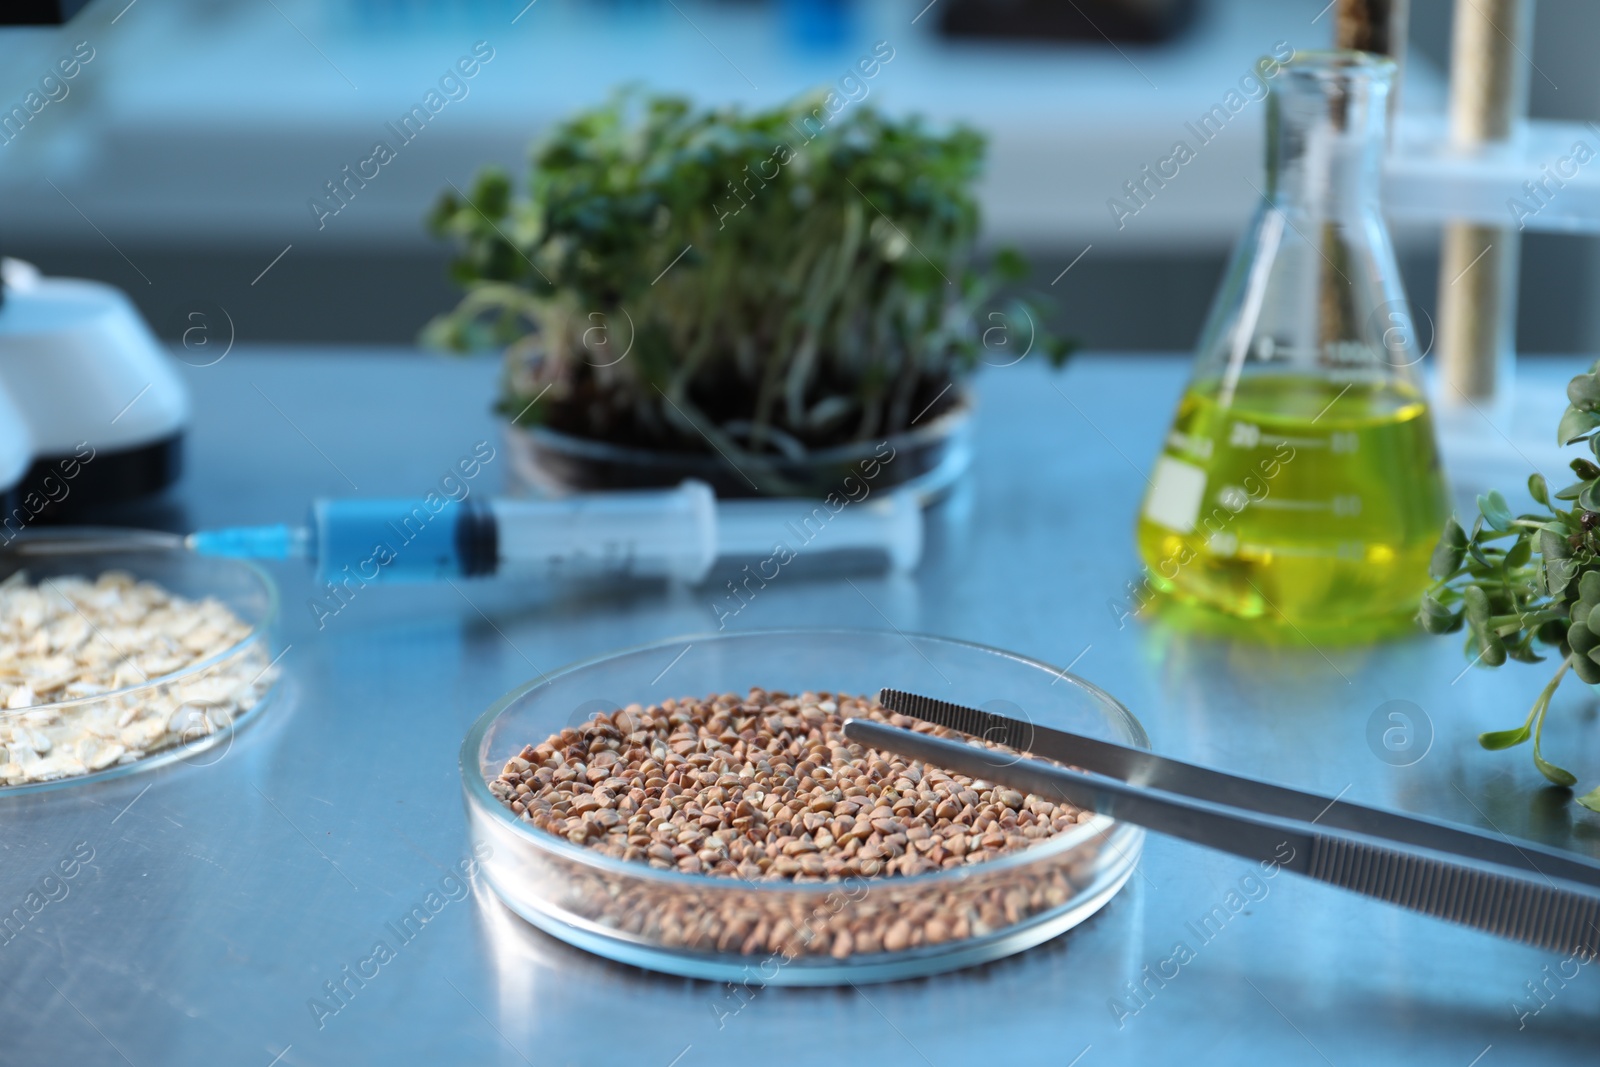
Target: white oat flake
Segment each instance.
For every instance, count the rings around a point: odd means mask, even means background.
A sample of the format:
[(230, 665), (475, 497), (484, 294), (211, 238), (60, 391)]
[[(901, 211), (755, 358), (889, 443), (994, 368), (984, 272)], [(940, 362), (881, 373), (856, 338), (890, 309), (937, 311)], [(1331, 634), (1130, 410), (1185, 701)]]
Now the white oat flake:
[[(253, 708), (277, 678), (264, 641), (248, 642), (252, 627), (216, 598), (189, 599), (120, 571), (107, 571), (94, 580), (75, 576), (46, 578), (35, 585), (19, 572), (0, 582), (0, 785), (14, 785), (88, 773), (207, 736)], [(214, 658), (216, 663), (166, 683), (162, 679)]]

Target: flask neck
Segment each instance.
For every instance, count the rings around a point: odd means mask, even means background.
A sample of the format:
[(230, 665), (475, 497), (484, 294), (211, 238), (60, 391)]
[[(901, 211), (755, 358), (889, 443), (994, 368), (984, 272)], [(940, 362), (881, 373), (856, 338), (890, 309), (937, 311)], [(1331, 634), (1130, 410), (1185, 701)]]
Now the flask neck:
[(1266, 197), (1274, 207), (1289, 214), (1332, 220), (1378, 213), (1380, 204), (1380, 170), (1388, 132), (1387, 104), (1394, 68), (1392, 61), (1363, 53), (1298, 53), (1278, 78), (1268, 102)]

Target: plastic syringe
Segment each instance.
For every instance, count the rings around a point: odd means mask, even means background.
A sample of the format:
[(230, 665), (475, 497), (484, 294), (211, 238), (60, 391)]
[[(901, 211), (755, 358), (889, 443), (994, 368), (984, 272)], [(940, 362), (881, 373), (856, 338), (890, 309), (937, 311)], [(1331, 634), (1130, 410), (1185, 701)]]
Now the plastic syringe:
[(320, 578), (329, 581), (433, 581), (461, 577), (665, 577), (698, 583), (720, 558), (762, 557), (783, 562), (805, 552), (868, 551), (882, 553), (893, 570), (913, 569), (923, 550), (920, 505), (911, 493), (882, 493), (861, 500), (765, 499), (718, 501), (706, 484), (688, 480), (674, 489), (601, 492), (550, 499), (428, 497), (424, 499), (321, 499), (314, 501), (306, 524), (222, 528), (188, 534), (186, 545), (200, 554), (253, 559), (312, 559)]

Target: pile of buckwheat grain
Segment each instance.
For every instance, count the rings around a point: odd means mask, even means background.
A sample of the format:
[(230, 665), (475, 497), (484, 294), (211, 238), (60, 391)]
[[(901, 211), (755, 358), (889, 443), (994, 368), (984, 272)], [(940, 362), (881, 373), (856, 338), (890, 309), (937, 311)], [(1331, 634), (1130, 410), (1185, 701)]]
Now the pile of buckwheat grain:
[(1093, 813), (863, 747), (842, 735), (845, 718), (873, 719), (949, 738), (966, 736), (888, 711), (869, 699), (823, 692), (791, 695), (752, 688), (744, 698), (732, 693), (664, 701), (648, 709), (636, 704), (567, 729), (509, 760), (490, 790), (526, 822), (607, 855), (669, 869), (742, 879), (822, 882), (857, 876), (903, 876), (979, 863), (1025, 847), (1091, 819)]

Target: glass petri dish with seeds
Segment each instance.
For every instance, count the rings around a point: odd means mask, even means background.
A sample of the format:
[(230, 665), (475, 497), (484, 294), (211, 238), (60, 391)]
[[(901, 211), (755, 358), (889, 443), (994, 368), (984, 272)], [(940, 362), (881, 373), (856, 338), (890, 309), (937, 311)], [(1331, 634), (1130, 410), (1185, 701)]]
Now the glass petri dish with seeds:
[[(986, 782), (950, 783), (936, 768), (914, 768), (912, 776), (954, 800), (949, 808), (906, 805), (910, 787), (898, 765), (864, 794), (814, 771), (824, 744), (837, 744), (820, 716), (856, 708), (844, 695), (870, 696), (883, 686), (924, 693), (1120, 743), (1149, 747), (1142, 725), (1110, 695), (1055, 667), (1008, 652), (944, 638), (876, 631), (794, 630), (697, 635), (630, 649), (567, 667), (509, 693), (483, 715), (464, 739), (460, 759), (470, 835), (488, 886), (517, 915), (563, 941), (621, 962), (693, 978), (771, 985), (826, 985), (917, 977), (989, 961), (1027, 949), (1077, 925), (1104, 906), (1129, 878), (1142, 848), (1143, 831), (1100, 815), (1053, 808), (1038, 798), (1004, 797), (1006, 835), (997, 826), (930, 845), (927, 836), (950, 832), (959, 807), (1001, 803), (1003, 791)], [(606, 832), (615, 820), (593, 810), (593, 796), (642, 795), (623, 786), (629, 774), (657, 783), (647, 804), (664, 799), (663, 772), (645, 760), (651, 747), (664, 766), (678, 747), (679, 782), (707, 782), (701, 832), (688, 828), (675, 852)], [(678, 705), (679, 723), (653, 721), (649, 710), (690, 695), (723, 708), (722, 741), (733, 745), (739, 724), (751, 735), (751, 690), (791, 698), (770, 713), (764, 744), (787, 720), (800, 744), (776, 769), (716, 759), (718, 744), (662, 746), (661, 730), (688, 732)], [(743, 787), (797, 790), (814, 802), (778, 810), (785, 847), (757, 866), (749, 810), (716, 802), (744, 796)], [(525, 762), (601, 779), (550, 811), (549, 770), (520, 795), (510, 785)], [(852, 824), (833, 817), (849, 808), (873, 841), (903, 842), (891, 851), (852, 848), (849, 863), (831, 846), (825, 861), (810, 849)], [(556, 735), (593, 745), (583, 763), (551, 760), (540, 744)], [(962, 854), (968, 843), (986, 852), (980, 861)], [(623, 730), (609, 756), (601, 748)]]
[(0, 552), (0, 796), (97, 781), (179, 761), (205, 765), (215, 761), (235, 730), (261, 712), (279, 677), (273, 646), (279, 602), (274, 582), (265, 572), (246, 562), (197, 556), (176, 546), (170, 534), (82, 527), (25, 533)]

